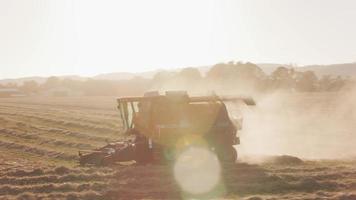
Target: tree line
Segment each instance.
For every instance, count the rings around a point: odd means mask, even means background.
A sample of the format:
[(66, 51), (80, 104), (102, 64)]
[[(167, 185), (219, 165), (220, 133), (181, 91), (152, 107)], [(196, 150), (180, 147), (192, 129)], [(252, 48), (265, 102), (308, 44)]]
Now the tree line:
[(58, 95), (69, 95), (102, 96), (139, 95), (148, 90), (176, 90), (201, 91), (203, 87), (204, 90), (217, 91), (231, 91), (243, 93), (247, 91), (260, 92), (270, 92), (278, 90), (293, 92), (332, 92), (339, 91), (354, 84), (353, 79), (336, 76), (326, 75), (319, 77), (312, 71), (300, 71), (296, 68), (291, 68), (283, 66), (278, 67), (270, 74), (266, 74), (261, 68), (254, 64), (249, 62), (245, 63), (241, 62), (229, 62), (227, 63), (220, 63), (213, 66), (203, 75), (197, 68), (184, 68), (178, 72), (166, 71), (159, 72), (149, 79), (140, 77), (136, 77), (129, 80), (98, 80), (94, 79), (76, 80), (67, 78), (63, 79), (56, 77), (49, 77), (45, 82), (41, 83), (34, 81), (26, 81), (21, 84), (11, 83), (1, 84), (0, 88), (15, 88), (29, 95), (40, 95), (50, 91), (58, 92)]

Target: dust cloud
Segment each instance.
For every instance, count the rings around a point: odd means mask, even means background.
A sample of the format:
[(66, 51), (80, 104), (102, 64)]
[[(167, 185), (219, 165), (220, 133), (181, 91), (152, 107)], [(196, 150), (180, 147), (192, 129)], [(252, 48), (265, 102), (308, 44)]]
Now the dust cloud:
[(243, 118), (243, 127), (239, 134), (241, 140), (241, 144), (237, 146), (240, 158), (251, 156), (287, 155), (296, 156), (305, 159), (337, 159), (356, 158), (356, 151), (354, 147), (356, 143), (356, 87), (348, 90), (342, 90), (338, 92), (285, 92), (281, 91), (260, 93), (254, 92), (247, 90), (237, 90), (232, 87), (215, 88), (208, 85), (198, 87), (195, 85), (182, 82), (173, 82), (162, 87), (152, 89), (158, 90), (162, 93), (168, 90), (187, 90), (190, 95), (202, 95), (210, 94), (214, 91), (218, 95), (250, 96), (254, 98), (257, 104), (256, 106), (244, 106), (240, 104), (227, 104), (231, 118), (238, 119)]
[(289, 93), (277, 92), (260, 96), (256, 99), (257, 103), (257, 107), (243, 107), (242, 111), (244, 119), (243, 130), (240, 132), (241, 144), (238, 148), (241, 155), (291, 155), (300, 157), (306, 159), (339, 159), (352, 158), (356, 156), (356, 150), (353, 148), (356, 143), (356, 136), (354, 133), (356, 126), (355, 122), (356, 118), (356, 90), (333, 93)]

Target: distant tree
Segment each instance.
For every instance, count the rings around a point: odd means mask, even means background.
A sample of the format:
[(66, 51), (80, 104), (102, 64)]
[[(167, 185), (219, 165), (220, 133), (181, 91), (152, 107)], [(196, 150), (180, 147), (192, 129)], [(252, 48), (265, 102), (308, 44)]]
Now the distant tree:
[(331, 85), (333, 80), (331, 76), (329, 75), (324, 75), (319, 81), (319, 91), (329, 91)]
[(4, 87), (7, 88), (19, 88), (19, 85), (15, 82), (9, 82), (5, 84)]
[(225, 78), (226, 79), (229, 75), (230, 65), (224, 64), (225, 63), (220, 63), (211, 67), (211, 69), (207, 72), (206, 76), (208, 79), (215, 80), (220, 80)]
[(272, 87), (276, 89), (287, 89), (291, 90), (294, 89), (295, 85), (295, 72), (293, 68), (288, 68), (281, 66), (271, 73), (273, 74), (270, 75)]
[(116, 86), (114, 81), (104, 80), (87, 79), (83, 84), (83, 88), (82, 89), (85, 95), (90, 96), (108, 96), (115, 95), (116, 89), (117, 91), (117, 86)]
[(176, 75), (180, 78), (187, 81), (197, 81), (201, 79), (202, 77), (199, 70), (197, 68), (193, 68), (191, 67), (189, 68), (185, 68), (180, 71), (180, 72)]
[(233, 80), (242, 79), (250, 80), (252, 79), (257, 80), (255, 79), (260, 79), (266, 76), (262, 69), (256, 65), (252, 63), (246, 62), (248, 63), (236, 62), (238, 63), (230, 62), (226, 64), (224, 63), (220, 63), (213, 66), (207, 73), (207, 78), (215, 80), (227, 80), (235, 79)]
[[(84, 81), (71, 79), (72, 78), (66, 78), (61, 81), (60, 82), (60, 86), (70, 89), (75, 90), (80, 90), (83, 86)], [(53, 85), (56, 85), (56, 83), (53, 83)]]
[(332, 79), (330, 84), (328, 88), (328, 91), (337, 91), (343, 88), (348, 81), (340, 76), (336, 76), (338, 77)]
[(238, 63), (235, 65), (236, 71), (237, 69), (236, 74), (239, 79), (252, 80), (256, 80), (263, 79), (267, 76), (266, 75), (261, 68), (254, 64), (249, 62), (245, 63)]
[(42, 86), (44, 89), (48, 89), (53, 88), (60, 86), (61, 81), (60, 80), (58, 77), (52, 76), (51, 78), (50, 76)]
[(24, 92), (25, 93), (29, 94), (33, 93), (37, 93), (39, 90), (39, 85), (36, 81), (32, 80), (30, 81), (26, 81), (20, 86), (20, 90)]
[(7, 83), (6, 83), (4, 87), (7, 88), (18, 88), (18, 86), (19, 88), (18, 83), (14, 82), (9, 82)]
[(153, 84), (153, 85), (158, 86), (163, 84), (168, 81), (172, 78), (174, 77), (175, 73), (170, 72), (166, 71), (163, 71), (156, 73), (153, 78), (152, 80)]
[(296, 83), (297, 90), (305, 92), (309, 92), (316, 91), (318, 86), (318, 79), (314, 72), (312, 71), (306, 71), (304, 72), (298, 72)]

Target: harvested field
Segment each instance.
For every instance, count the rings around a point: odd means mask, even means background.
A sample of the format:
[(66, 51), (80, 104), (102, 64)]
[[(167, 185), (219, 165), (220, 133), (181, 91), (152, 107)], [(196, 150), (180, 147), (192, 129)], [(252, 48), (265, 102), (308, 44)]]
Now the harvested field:
[[(78, 150), (90, 149), (102, 146), (108, 141), (112, 141), (124, 138), (119, 114), (116, 110), (115, 98), (109, 97), (96, 97), (76, 98), (72, 97), (52, 98), (31, 98), (8, 98), (0, 99), (0, 199), (138, 199), (184, 199), (188, 198), (227, 199), (356, 199), (356, 162), (352, 160), (317, 160), (284, 156), (269, 157), (263, 162), (256, 164), (247, 160), (241, 160), (237, 165), (227, 166), (221, 170), (219, 182), (211, 192), (201, 195), (195, 195), (184, 192), (176, 180), (173, 170), (173, 166), (148, 165), (144, 166), (132, 165), (127, 166), (117, 165), (110, 167), (79, 167), (77, 161), (77, 154)], [(319, 99), (312, 99), (314, 103)]]

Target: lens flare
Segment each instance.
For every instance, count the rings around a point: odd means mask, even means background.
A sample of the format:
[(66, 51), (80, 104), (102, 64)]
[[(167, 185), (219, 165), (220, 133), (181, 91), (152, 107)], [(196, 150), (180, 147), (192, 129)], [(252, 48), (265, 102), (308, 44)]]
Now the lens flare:
[(212, 152), (207, 149), (200, 147), (190, 147), (179, 155), (176, 161), (174, 168), (174, 176), (178, 183), (184, 191), (193, 194), (202, 194), (210, 192), (219, 183), (220, 179), (220, 175), (221, 169), (220, 164), (216, 155)]

